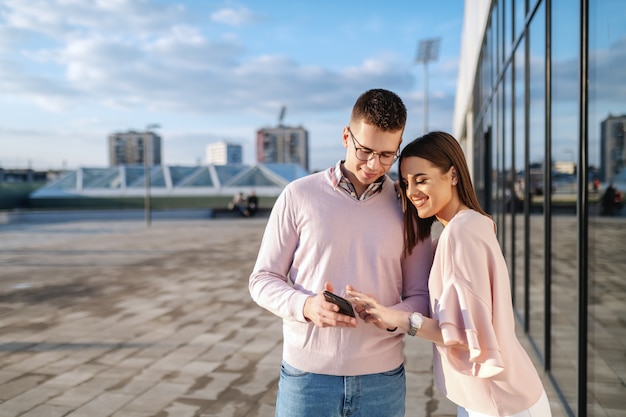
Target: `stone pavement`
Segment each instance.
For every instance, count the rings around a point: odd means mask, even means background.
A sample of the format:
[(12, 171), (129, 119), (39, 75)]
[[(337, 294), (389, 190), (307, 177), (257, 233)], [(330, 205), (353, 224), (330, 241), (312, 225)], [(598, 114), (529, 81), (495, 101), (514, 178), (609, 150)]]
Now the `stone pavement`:
[[(273, 416), (281, 351), (281, 321), (251, 301), (247, 287), (248, 276), (253, 266), (266, 219), (261, 217), (250, 219), (173, 220), (154, 222), (149, 228), (141, 221), (72, 222), (43, 224), (9, 224), (0, 226), (0, 417), (105, 417)], [(431, 345), (412, 337), (405, 342), (407, 378), (407, 416), (453, 417), (457, 409), (434, 389), (431, 371)], [(556, 416), (560, 417), (558, 401), (545, 382)]]

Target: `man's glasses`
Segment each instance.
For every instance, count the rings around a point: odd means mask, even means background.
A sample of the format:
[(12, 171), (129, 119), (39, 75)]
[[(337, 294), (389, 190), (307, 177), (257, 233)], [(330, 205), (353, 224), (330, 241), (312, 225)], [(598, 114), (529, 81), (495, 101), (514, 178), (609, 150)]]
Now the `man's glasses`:
[(352, 139), (355, 148), (356, 158), (361, 161), (368, 161), (378, 155), (381, 165), (390, 166), (396, 161), (399, 156), (398, 151), (394, 152), (377, 152), (370, 149), (362, 146), (355, 137), (351, 131), (350, 127), (348, 127), (348, 130)]

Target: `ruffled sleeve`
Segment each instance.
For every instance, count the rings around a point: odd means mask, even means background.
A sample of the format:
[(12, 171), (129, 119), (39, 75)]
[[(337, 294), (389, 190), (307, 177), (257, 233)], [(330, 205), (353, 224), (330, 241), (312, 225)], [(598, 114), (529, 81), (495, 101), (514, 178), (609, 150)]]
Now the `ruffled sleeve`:
[(455, 347), (447, 347), (440, 350), (447, 358), (452, 367), (459, 372), (481, 378), (489, 378), (503, 371), (504, 365), (496, 335), (493, 327), (491, 309), (479, 298), (457, 282), (452, 280), (451, 284), (445, 288), (440, 299), (438, 315), (443, 338), (445, 345), (452, 345), (461, 344), (467, 346), (468, 350)]
[(441, 278), (438, 299), (433, 306), (435, 315), (439, 321), (445, 346), (459, 344), (467, 346), (468, 350), (452, 347), (444, 347), (440, 349), (442, 356), (446, 357), (453, 368), (459, 372), (481, 378), (489, 378), (502, 372), (505, 367), (496, 330), (494, 326), (494, 283), (500, 278), (494, 254), (500, 251), (494, 232), (492, 220), (476, 212), (469, 210), (456, 215), (442, 234), (438, 247), (439, 255), (439, 274)]

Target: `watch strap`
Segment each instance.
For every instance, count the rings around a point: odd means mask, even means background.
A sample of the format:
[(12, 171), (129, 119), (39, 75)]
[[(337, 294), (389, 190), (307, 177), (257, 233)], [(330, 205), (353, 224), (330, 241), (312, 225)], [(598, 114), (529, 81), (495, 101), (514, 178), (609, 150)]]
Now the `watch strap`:
[(420, 313), (417, 312), (413, 313), (409, 316), (409, 329), (407, 333), (407, 334), (411, 336), (415, 336), (416, 332), (420, 329), (423, 323), (423, 317)]

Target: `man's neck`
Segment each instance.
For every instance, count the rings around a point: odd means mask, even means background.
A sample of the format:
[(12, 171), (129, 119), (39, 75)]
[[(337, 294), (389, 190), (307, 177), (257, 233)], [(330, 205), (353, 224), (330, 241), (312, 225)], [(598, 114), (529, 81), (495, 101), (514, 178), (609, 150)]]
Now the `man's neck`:
[(347, 178), (356, 194), (357, 199), (360, 199), (361, 197), (372, 185), (381, 181), (381, 178), (385, 176), (385, 174), (378, 178), (371, 184), (366, 185), (356, 180), (356, 175), (347, 169), (345, 167), (343, 161), (340, 165), (341, 172), (343, 177)]
[(368, 187), (355, 180), (356, 177), (352, 172), (345, 168), (345, 164), (343, 162), (340, 166), (341, 171), (344, 177), (346, 177), (352, 185), (357, 195), (357, 198), (360, 198), (367, 188)]

